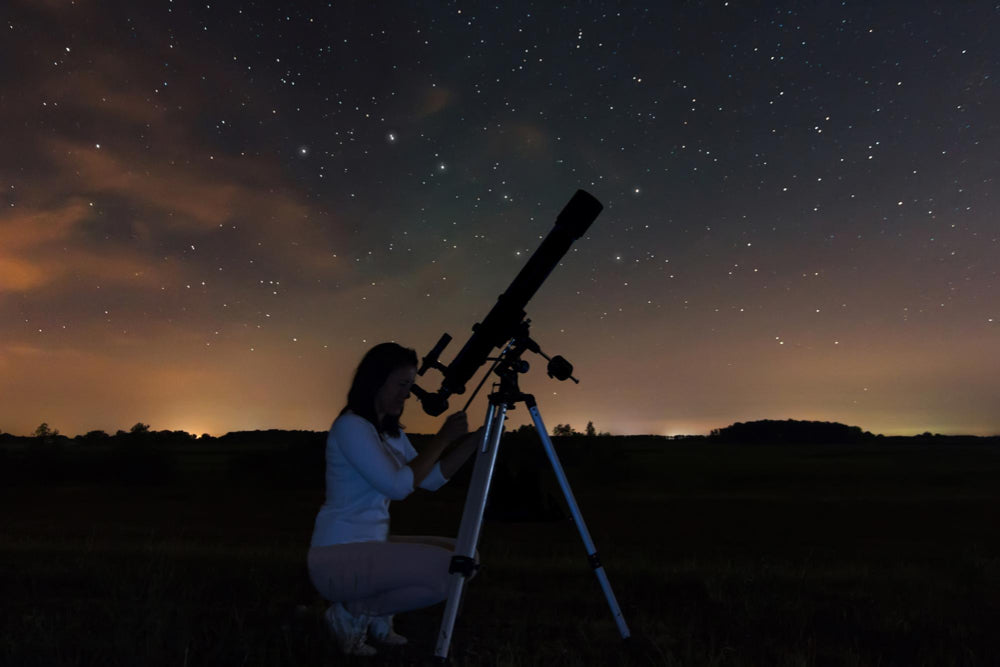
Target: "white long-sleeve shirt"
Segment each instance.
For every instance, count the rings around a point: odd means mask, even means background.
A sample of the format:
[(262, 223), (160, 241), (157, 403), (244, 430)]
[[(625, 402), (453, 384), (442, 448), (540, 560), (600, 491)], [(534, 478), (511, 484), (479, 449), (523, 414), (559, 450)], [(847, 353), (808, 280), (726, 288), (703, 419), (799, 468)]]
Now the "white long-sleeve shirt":
[[(389, 505), (391, 500), (401, 500), (414, 491), (413, 470), (406, 464), (418, 455), (403, 431), (399, 437), (381, 437), (373, 424), (351, 411), (337, 417), (330, 429), (326, 444), (326, 498), (317, 515), (311, 542), (313, 547), (353, 542), (386, 541), (389, 529)], [(439, 462), (418, 486), (428, 490), (436, 490), (448, 481), (441, 473)]]

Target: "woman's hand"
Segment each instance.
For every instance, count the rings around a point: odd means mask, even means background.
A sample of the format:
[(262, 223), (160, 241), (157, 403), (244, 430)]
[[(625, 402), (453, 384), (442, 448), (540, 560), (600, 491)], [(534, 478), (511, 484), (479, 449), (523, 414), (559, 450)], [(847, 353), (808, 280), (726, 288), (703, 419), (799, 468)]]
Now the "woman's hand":
[(465, 435), (460, 440), (456, 447), (441, 459), (441, 470), (442, 474), (446, 479), (450, 479), (472, 454), (477, 448), (484, 434), (485, 426)]
[(459, 411), (448, 416), (437, 435), (445, 444), (450, 444), (460, 437), (468, 433), (468, 427), (467, 416), (464, 411)]
[(449, 415), (439, 431), (414, 459), (407, 464), (413, 469), (414, 486), (418, 485), (426, 476), (437, 462), (441, 455), (450, 444), (468, 433), (467, 415), (461, 411)]

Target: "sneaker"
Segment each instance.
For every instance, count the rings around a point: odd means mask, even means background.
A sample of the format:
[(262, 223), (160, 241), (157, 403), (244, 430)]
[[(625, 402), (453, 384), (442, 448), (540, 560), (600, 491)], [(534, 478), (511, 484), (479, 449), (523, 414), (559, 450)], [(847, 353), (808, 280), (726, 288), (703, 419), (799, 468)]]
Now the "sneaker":
[(325, 619), (329, 628), (336, 638), (344, 655), (369, 656), (374, 655), (377, 651), (366, 643), (366, 632), (370, 619), (366, 616), (352, 616), (340, 602), (332, 604), (324, 614)]
[(408, 643), (407, 638), (395, 632), (393, 628), (393, 615), (385, 615), (387, 616), (372, 617), (370, 621), (369, 630), (370, 634), (379, 642), (388, 645), (401, 646)]

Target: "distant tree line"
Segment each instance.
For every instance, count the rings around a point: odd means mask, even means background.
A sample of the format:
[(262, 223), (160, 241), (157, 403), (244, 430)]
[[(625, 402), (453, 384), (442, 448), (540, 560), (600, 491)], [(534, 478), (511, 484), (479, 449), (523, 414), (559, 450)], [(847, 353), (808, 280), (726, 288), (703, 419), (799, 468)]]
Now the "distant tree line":
[[(891, 436), (875, 435), (856, 426), (849, 426), (842, 423), (786, 419), (737, 422), (726, 427), (713, 429), (709, 436), (696, 435), (676, 436), (613, 436), (608, 432), (598, 432), (592, 421), (588, 421), (583, 433), (579, 432), (570, 424), (556, 424), (552, 431), (553, 437), (574, 439), (584, 437), (648, 438), (661, 437), (672, 440), (747, 443), (842, 443), (847, 444), (868, 441), (874, 439), (887, 442), (916, 441), (980, 442), (996, 440), (999, 436), (946, 435), (928, 432), (913, 436)], [(315, 442), (317, 437), (325, 437), (325, 432), (279, 430), (234, 431), (218, 437), (207, 434), (196, 435), (180, 430), (153, 431), (148, 424), (137, 422), (128, 431), (118, 430), (112, 435), (102, 430), (94, 430), (72, 438), (64, 435), (44, 421), (33, 432), (31, 436), (18, 436), (0, 431), (0, 445), (19, 445), (23, 446), (86, 445), (123, 446), (138, 444), (148, 446), (189, 445), (194, 442), (272, 444), (276, 442)], [(507, 431), (507, 435), (534, 431), (533, 424), (526, 424), (512, 431)], [(416, 443), (424, 437), (420, 434), (408, 434)]]
[(182, 477), (213, 475), (238, 483), (280, 485), (313, 484), (322, 482), (325, 432), (276, 430), (233, 432), (217, 437), (204, 434), (199, 437), (184, 431), (153, 431), (148, 424), (138, 422), (127, 431), (119, 430), (113, 435), (96, 429), (70, 439), (43, 422), (29, 437), (0, 433), (0, 483), (94, 483), (138, 485), (171, 483)]
[[(276, 430), (238, 431), (215, 437), (205, 434), (199, 437), (184, 431), (155, 431), (140, 421), (127, 430), (118, 430), (113, 436), (98, 429), (70, 438), (43, 422), (29, 437), (0, 432), (0, 484), (42, 483), (90, 483), (138, 485), (170, 483), (181, 478), (208, 478), (227, 483), (322, 489), (326, 432)], [(984, 437), (925, 433), (917, 436), (881, 436), (842, 423), (790, 420), (739, 422), (712, 431), (710, 436), (614, 436), (597, 430), (590, 421), (582, 434), (567, 424), (556, 424), (552, 440), (562, 465), (583, 478), (602, 482), (618, 475), (626, 464), (629, 449), (636, 441), (654, 447), (667, 442), (807, 445), (812, 444), (846, 445), (873, 442), (883, 444), (1000, 445), (1000, 436)], [(498, 478), (508, 477), (509, 488), (548, 507), (546, 514), (554, 507), (551, 468), (533, 425), (528, 424), (505, 433), (497, 468)], [(452, 484), (459, 487), (465, 484), (473, 466), (464, 466)], [(419, 451), (430, 435), (410, 434), (410, 438)]]
[[(0, 433), (0, 484), (70, 484), (91, 483), (139, 486), (173, 483), (182, 480), (209, 480), (214, 483), (268, 487), (323, 488), (326, 432), (276, 430), (238, 431), (215, 437), (204, 434), (199, 437), (184, 431), (154, 430), (140, 421), (127, 430), (119, 430), (112, 434), (97, 429), (69, 438), (46, 423), (39, 426), (31, 437)], [(533, 507), (546, 506), (539, 515), (553, 516), (562, 512), (550, 467), (533, 425), (525, 425), (505, 433), (496, 475), (503, 483), (512, 499), (494, 504), (494, 512), (515, 516), (518, 503), (527, 502)], [(613, 439), (601, 438), (591, 422), (583, 435), (568, 426), (558, 429), (571, 437), (553, 439), (563, 466), (576, 470), (584, 478), (602, 479), (624, 465), (624, 457)], [(466, 465), (451, 485), (459, 489), (467, 483), (473, 465)], [(419, 450), (431, 435), (410, 434), (410, 439)]]
[[(47, 422), (42, 422), (33, 432), (31, 436), (18, 436), (0, 431), (0, 444), (6, 443), (11, 444), (18, 443), (27, 445), (32, 443), (53, 445), (54, 444), (112, 444), (117, 440), (127, 440), (132, 442), (143, 441), (156, 441), (162, 443), (189, 443), (198, 437), (181, 430), (173, 431), (168, 430), (158, 431), (152, 431), (147, 423), (138, 422), (127, 431), (119, 429), (113, 436), (102, 430), (92, 430), (84, 434), (73, 437), (62, 435), (58, 429), (50, 427)], [(203, 435), (203, 439), (211, 436)]]
[(750, 422), (737, 422), (729, 426), (711, 431), (710, 439), (717, 442), (768, 444), (847, 444), (863, 442), (876, 438), (873, 434), (858, 427), (835, 422), (789, 420), (762, 420)]
[(592, 421), (588, 421), (583, 434), (576, 431), (569, 423), (565, 424), (557, 424), (552, 431), (552, 435), (557, 437), (570, 436), (576, 436), (583, 435), (591, 437), (597, 436), (604, 437), (608, 437), (612, 435), (608, 432), (597, 432)]

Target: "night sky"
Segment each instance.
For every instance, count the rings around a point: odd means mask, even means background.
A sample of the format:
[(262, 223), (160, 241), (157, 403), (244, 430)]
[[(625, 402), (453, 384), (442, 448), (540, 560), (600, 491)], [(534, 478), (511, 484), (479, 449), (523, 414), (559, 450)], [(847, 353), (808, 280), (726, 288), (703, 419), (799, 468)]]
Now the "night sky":
[[(28, 435), (43, 421), (67, 435), (129, 428), (135, 422), (196, 433), (251, 429), (326, 429), (342, 406), (354, 367), (369, 346), (392, 339), (425, 354), (445, 331), (455, 338), (441, 359), (450, 361), (551, 228), (557, 213), (579, 187), (601, 200), (606, 208), (528, 304), (533, 336), (548, 353), (573, 361), (581, 385), (550, 380), (537, 357), (521, 388), (535, 393), (549, 429), (559, 422), (621, 434), (694, 434), (739, 421), (794, 418), (844, 422), (877, 433), (1000, 433), (1000, 89), (1000, 9), (994, 2), (684, 3), (142, 2), (7, 0), (0, 11), (0, 185), (0, 431)], [(437, 429), (413, 399), (402, 419), (413, 433)], [(469, 421), (481, 423), (486, 407), (480, 394)], [(511, 427), (529, 420), (522, 407), (511, 414)]]

